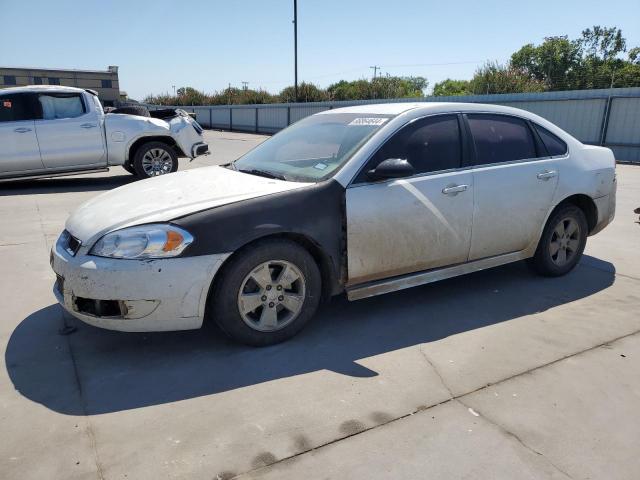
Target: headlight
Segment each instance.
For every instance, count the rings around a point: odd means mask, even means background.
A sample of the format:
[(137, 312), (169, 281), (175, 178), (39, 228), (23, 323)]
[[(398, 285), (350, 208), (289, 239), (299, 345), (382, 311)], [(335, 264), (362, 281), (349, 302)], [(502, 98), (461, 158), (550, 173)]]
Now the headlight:
[(192, 235), (182, 229), (172, 225), (162, 224), (151, 224), (126, 228), (109, 233), (105, 235), (95, 243), (90, 252), (93, 255), (105, 257), (129, 259), (160, 258), (174, 257), (180, 255), (185, 248), (194, 241)]

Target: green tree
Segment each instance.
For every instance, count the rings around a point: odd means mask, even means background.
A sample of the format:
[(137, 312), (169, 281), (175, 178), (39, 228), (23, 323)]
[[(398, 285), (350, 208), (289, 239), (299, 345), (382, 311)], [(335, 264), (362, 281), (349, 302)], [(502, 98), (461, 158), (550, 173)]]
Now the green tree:
[(446, 79), (445, 81), (439, 82), (434, 85), (433, 96), (453, 96), (468, 95), (472, 93), (470, 86), (470, 82), (466, 80), (460, 80)]
[(545, 84), (549, 90), (573, 89), (578, 85), (576, 76), (580, 70), (581, 54), (581, 45), (580, 41), (569, 40), (567, 36), (545, 37), (542, 44), (538, 46), (531, 44), (525, 45), (511, 56), (510, 67), (520, 71)]
[[(633, 86), (633, 70), (625, 67), (631, 62), (620, 58), (620, 54), (626, 51), (626, 40), (622, 35), (622, 31), (615, 27), (608, 27), (594, 26), (583, 31), (580, 41), (584, 55), (582, 61), (580, 72), (581, 83), (579, 88), (606, 88), (620, 86)], [(631, 80), (632, 85), (626, 85)]]
[(508, 65), (502, 65), (497, 62), (488, 62), (476, 70), (474, 76), (470, 82), (470, 88), (473, 93), (478, 94), (498, 94), (507, 93), (540, 92), (546, 90), (544, 82), (534, 78), (526, 72)]
[(626, 40), (622, 35), (621, 29), (614, 27), (609, 27), (594, 26), (592, 29), (588, 28), (582, 31), (582, 38), (580, 41), (587, 57), (598, 59), (604, 61), (615, 58), (621, 53), (626, 51)]
[[(326, 91), (321, 89), (312, 83), (303, 82), (298, 85), (298, 102), (315, 102), (329, 100)], [(295, 90), (294, 86), (290, 86), (283, 89), (278, 95), (279, 101), (286, 103), (296, 102), (295, 94)]]
[(363, 79), (352, 81), (341, 81), (330, 85), (327, 89), (328, 96), (333, 100), (354, 100), (377, 99), (396, 98), (419, 97), (424, 96), (424, 91), (428, 85), (427, 79), (423, 77), (402, 77), (386, 75), (378, 77), (372, 80)]

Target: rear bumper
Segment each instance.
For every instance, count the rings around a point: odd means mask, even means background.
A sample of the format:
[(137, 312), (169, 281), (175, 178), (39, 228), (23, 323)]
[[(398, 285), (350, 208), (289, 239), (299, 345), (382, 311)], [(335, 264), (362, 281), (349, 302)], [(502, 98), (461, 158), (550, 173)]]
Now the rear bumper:
[(598, 213), (598, 218), (597, 223), (593, 230), (589, 234), (593, 235), (604, 229), (608, 224), (612, 222), (615, 216), (616, 206), (616, 185), (615, 183), (609, 195), (607, 195), (594, 199)]
[(209, 150), (208, 144), (204, 143), (200, 143), (195, 145), (192, 147), (191, 157), (194, 158), (198, 156), (204, 155), (208, 155), (210, 153)]
[(51, 265), (57, 277), (54, 293), (58, 301), (71, 315), (89, 324), (106, 329), (125, 331), (155, 331), (182, 330), (198, 328), (202, 325), (209, 288), (216, 273), (228, 254), (149, 260), (130, 260), (112, 259), (80, 254), (72, 256), (57, 243), (51, 253)]

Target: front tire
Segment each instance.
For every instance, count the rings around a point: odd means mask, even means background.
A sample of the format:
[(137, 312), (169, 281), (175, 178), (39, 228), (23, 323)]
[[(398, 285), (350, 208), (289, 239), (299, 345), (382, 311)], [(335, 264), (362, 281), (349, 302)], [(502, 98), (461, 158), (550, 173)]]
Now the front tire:
[(534, 257), (529, 259), (529, 263), (538, 274), (552, 277), (564, 275), (573, 269), (581, 259), (586, 243), (588, 232), (588, 224), (584, 212), (578, 207), (574, 205), (566, 205), (553, 212), (545, 227)]
[(321, 276), (316, 262), (306, 250), (294, 242), (282, 239), (263, 241), (253, 245), (233, 257), (225, 267), (210, 296), (208, 310), (214, 320), (225, 333), (236, 341), (252, 346), (263, 346), (275, 344), (286, 340), (297, 334), (314, 315), (319, 305), (321, 294)]
[(178, 158), (173, 148), (165, 143), (161, 142), (154, 141), (143, 144), (139, 147), (135, 153), (133, 160), (133, 168), (137, 176), (141, 178), (149, 178), (177, 171), (178, 167)]

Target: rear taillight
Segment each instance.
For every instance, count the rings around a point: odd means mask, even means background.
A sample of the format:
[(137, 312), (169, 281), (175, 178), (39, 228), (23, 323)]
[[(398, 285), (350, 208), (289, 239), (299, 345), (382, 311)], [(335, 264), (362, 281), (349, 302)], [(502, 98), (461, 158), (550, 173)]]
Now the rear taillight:
[(195, 130), (198, 134), (198, 135), (202, 135), (203, 134), (203, 130), (201, 126), (194, 120), (193, 122), (192, 120), (192, 125)]

